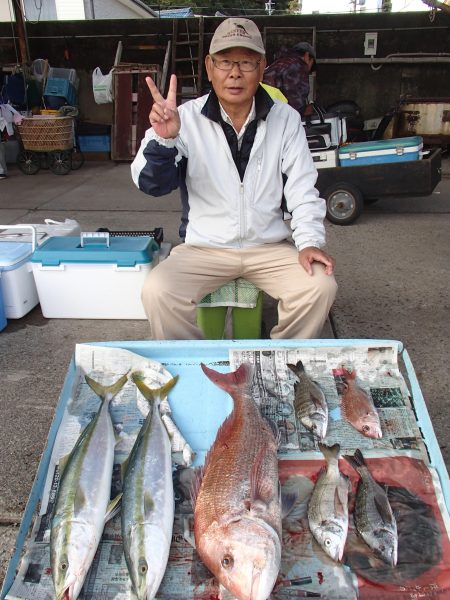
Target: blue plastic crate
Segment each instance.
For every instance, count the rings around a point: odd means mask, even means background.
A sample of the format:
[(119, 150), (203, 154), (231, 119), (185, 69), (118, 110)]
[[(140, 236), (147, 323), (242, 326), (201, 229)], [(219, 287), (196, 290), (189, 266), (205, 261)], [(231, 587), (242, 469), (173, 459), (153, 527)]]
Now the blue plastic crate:
[(81, 134), (78, 138), (80, 150), (83, 152), (110, 152), (110, 135), (93, 135), (81, 136)]
[(45, 98), (53, 96), (65, 98), (65, 99), (69, 105), (77, 105), (77, 96), (76, 89), (68, 79), (58, 78), (48, 78), (45, 86), (44, 95)]

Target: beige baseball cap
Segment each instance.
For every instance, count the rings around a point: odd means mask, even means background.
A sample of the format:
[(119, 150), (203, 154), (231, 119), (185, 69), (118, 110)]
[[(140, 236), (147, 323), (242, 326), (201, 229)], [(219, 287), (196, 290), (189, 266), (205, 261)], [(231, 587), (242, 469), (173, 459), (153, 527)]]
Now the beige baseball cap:
[(209, 52), (212, 54), (232, 48), (239, 47), (247, 48), (261, 54), (265, 55), (265, 49), (259, 29), (253, 21), (243, 18), (229, 18), (221, 22), (216, 30), (211, 41)]

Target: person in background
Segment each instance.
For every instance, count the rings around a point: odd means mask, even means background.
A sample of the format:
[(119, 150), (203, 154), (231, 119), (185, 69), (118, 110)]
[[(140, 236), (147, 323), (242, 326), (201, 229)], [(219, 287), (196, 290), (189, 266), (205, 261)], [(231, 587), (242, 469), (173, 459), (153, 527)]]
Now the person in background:
[(263, 77), (263, 82), (280, 89), (287, 98), (289, 104), (303, 116), (308, 103), (308, 98), (310, 90), (309, 77), (310, 73), (315, 69), (316, 63), (316, 54), (314, 48), (308, 42), (300, 42), (291, 49), (283, 51), (272, 64), (265, 69)]
[[(150, 271), (142, 289), (142, 300), (150, 325), (152, 339), (200, 339), (204, 337), (197, 323), (197, 303), (207, 294), (239, 277), (243, 277), (278, 301), (278, 323), (270, 332), (271, 338), (318, 338), (336, 294), (337, 285), (333, 274), (334, 260), (325, 250), (324, 220), (326, 207), (315, 186), (317, 175), (298, 112), (284, 102), (272, 99), (260, 84), (266, 64), (264, 47), (259, 30), (253, 21), (242, 18), (230, 18), (223, 21), (215, 31), (204, 63), (212, 89), (209, 94), (176, 106), (177, 80), (171, 76), (167, 98), (163, 97), (150, 77), (146, 80), (154, 101), (149, 116), (151, 128), (147, 131), (131, 167), (133, 181), (144, 192), (154, 197), (163, 196), (184, 185), (187, 193), (183, 214), (185, 229), (185, 242), (173, 248), (169, 256)], [(289, 223), (284, 220), (280, 204), (284, 193), (291, 218)]]

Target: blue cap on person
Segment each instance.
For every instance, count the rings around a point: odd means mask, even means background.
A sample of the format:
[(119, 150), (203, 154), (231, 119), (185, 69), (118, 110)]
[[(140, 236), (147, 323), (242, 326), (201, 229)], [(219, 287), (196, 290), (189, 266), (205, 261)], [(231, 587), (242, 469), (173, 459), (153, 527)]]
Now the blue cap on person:
[(265, 55), (265, 49), (260, 32), (256, 24), (251, 20), (244, 18), (228, 18), (220, 23), (213, 35), (210, 46), (209, 53), (214, 54), (231, 48), (240, 47), (247, 48), (261, 54)]

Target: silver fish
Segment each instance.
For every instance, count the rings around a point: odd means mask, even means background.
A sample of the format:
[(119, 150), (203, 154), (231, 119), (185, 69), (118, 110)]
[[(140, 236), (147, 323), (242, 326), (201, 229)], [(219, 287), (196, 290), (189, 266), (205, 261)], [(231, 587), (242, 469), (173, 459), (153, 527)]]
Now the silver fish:
[(318, 384), (309, 378), (305, 371), (302, 361), (299, 360), (296, 365), (287, 363), (287, 367), (297, 376), (298, 380), (294, 385), (294, 407), (296, 416), (305, 427), (316, 435), (321, 440), (325, 439), (328, 423), (328, 408), (325, 396)]
[(368, 468), (361, 452), (358, 448), (353, 456), (343, 456), (359, 474), (361, 478), (358, 485), (354, 515), (354, 520), (357, 531), (375, 554), (385, 562), (393, 567), (397, 564), (398, 546), (397, 524), (388, 499), (386, 491), (375, 481)]
[(174, 516), (174, 495), (172, 477), (171, 445), (168, 434), (162, 422), (159, 410), (160, 402), (175, 384), (178, 378), (174, 378), (158, 389), (151, 389), (145, 385), (138, 374), (133, 374), (132, 379), (142, 394), (150, 402), (150, 409), (142, 426), (124, 468), (123, 492), (121, 518), (122, 535), (125, 557), (134, 592), (139, 600), (149, 600), (155, 597), (166, 569), (170, 548)]
[(51, 524), (50, 543), (51, 564), (56, 600), (74, 600), (78, 597), (100, 541), (105, 522), (116, 512), (120, 496), (110, 502), (111, 483), (114, 459), (115, 435), (109, 409), (110, 403), (113, 398), (127, 382), (127, 375), (123, 375), (117, 382), (110, 386), (103, 386), (86, 375), (85, 380), (102, 400), (98, 412), (80, 435), (72, 451), (66, 460), (60, 461), (61, 477)]
[(348, 496), (350, 489), (349, 481), (339, 470), (338, 464), (340, 448), (339, 443), (329, 447), (319, 442), (319, 447), (327, 462), (326, 468), (322, 469), (315, 485), (308, 507), (308, 520), (312, 534), (321, 547), (333, 560), (338, 561), (342, 560), (348, 529)]

